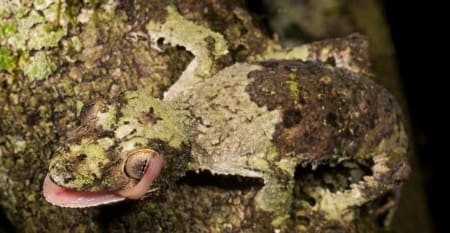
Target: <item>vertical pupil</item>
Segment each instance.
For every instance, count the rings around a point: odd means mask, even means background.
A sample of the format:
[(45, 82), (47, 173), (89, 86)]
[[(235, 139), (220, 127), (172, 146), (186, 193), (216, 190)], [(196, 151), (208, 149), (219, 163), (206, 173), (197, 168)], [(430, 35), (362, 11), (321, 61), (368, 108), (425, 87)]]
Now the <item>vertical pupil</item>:
[(142, 177), (144, 174), (147, 168), (149, 163), (148, 164), (148, 159), (145, 159), (143, 162), (143, 163), (140, 168), (139, 175)]
[(139, 180), (143, 177), (147, 169), (148, 169), (152, 162), (153, 157), (158, 154), (154, 151), (149, 149), (141, 149), (132, 152), (128, 154), (128, 158), (124, 161), (123, 167), (123, 171), (128, 177)]

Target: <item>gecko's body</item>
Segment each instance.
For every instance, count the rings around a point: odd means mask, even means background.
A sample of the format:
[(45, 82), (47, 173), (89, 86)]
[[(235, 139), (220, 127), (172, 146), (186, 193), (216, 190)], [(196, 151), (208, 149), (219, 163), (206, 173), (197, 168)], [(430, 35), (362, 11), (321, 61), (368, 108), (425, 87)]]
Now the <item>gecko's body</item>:
[[(164, 100), (147, 96), (145, 88), (127, 92), (115, 102), (97, 101), (85, 107), (81, 117), (81, 125), (71, 136), (51, 162), (49, 175), (46, 180), (47, 200), (58, 205), (70, 207), (83, 207), (99, 205), (122, 200), (126, 197), (138, 198), (147, 191), (161, 169), (160, 178), (155, 183), (162, 185), (172, 182), (189, 170), (207, 170), (215, 174), (226, 174), (262, 178), (265, 184), (256, 197), (255, 202), (256, 207), (273, 214), (274, 219), (287, 219), (292, 204), (295, 168), (299, 166), (335, 165), (349, 162), (356, 166), (370, 168), (371, 172), (345, 190), (336, 193), (322, 192), (315, 193), (319, 208), (333, 199), (337, 204), (327, 218), (340, 218), (339, 212), (348, 212), (354, 206), (359, 206), (396, 187), (400, 181), (406, 178), (408, 168), (405, 157), (407, 145), (407, 137), (401, 121), (400, 109), (393, 97), (384, 89), (367, 77), (366, 63), (359, 63), (352, 59), (351, 48), (346, 47), (333, 51), (332, 42), (323, 43), (323, 51), (316, 44), (300, 47), (297, 57), (287, 52), (261, 56), (264, 62), (237, 63), (215, 73), (215, 59), (227, 53), (226, 43), (221, 35), (203, 28), (185, 20), (169, 7), (165, 23), (150, 22), (147, 28), (150, 37), (156, 41), (161, 38), (173, 45), (181, 45), (191, 52), (195, 57), (178, 81), (166, 92)], [(79, 201), (68, 198), (61, 201), (53, 190), (58, 187), (76, 198), (88, 192), (93, 202)], [(200, 31), (199, 36), (188, 41), (183, 39), (179, 28)], [(138, 185), (141, 189), (135, 194), (132, 190)], [(348, 37), (350, 45), (355, 37)], [(335, 64), (325, 63), (331, 58)], [(386, 182), (385, 176), (392, 177)]]

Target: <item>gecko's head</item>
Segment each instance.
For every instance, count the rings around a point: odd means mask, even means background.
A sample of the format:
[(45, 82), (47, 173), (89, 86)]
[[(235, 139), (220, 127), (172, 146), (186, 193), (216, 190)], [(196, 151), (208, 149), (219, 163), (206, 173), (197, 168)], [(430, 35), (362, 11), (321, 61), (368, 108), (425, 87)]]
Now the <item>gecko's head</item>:
[(163, 168), (166, 157), (171, 160), (183, 153), (180, 150), (186, 139), (182, 129), (179, 125), (182, 121), (177, 114), (167, 107), (159, 100), (147, 97), (143, 98), (133, 95), (127, 96), (118, 103), (109, 105), (104, 101), (98, 101), (84, 106), (80, 114), (80, 126), (71, 133), (68, 138), (55, 153), (50, 163), (49, 172), (44, 182), (44, 195), (47, 201), (58, 206), (71, 207), (88, 207), (120, 201), (126, 199), (138, 199), (147, 193)]

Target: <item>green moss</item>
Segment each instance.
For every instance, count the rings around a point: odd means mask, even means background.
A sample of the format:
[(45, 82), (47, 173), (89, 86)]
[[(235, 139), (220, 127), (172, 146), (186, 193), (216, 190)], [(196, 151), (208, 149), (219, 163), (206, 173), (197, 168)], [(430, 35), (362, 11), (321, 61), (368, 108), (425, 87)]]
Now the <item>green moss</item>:
[(13, 55), (12, 54), (8, 49), (0, 47), (0, 70), (2, 70), (11, 71), (15, 69), (17, 64), (17, 57)]
[(46, 78), (52, 74), (56, 67), (56, 66), (49, 58), (46, 52), (42, 51), (38, 52), (28, 60), (21, 63), (21, 66), (25, 74), (29, 79), (33, 81), (36, 80), (41, 80)]
[(7, 17), (9, 14), (10, 13), (7, 7), (7, 2), (5, 1), (0, 1), (0, 17)]
[(12, 23), (7, 22), (5, 23), (0, 24), (0, 40), (1, 40), (10, 36), (15, 32), (16, 32), (16, 26)]
[(85, 104), (81, 101), (77, 100), (76, 103), (75, 108), (76, 106), (76, 115), (79, 116), (84, 105)]
[(295, 163), (290, 159), (282, 159), (276, 163), (277, 166), (284, 171), (286, 171), (289, 175), (293, 177), (295, 172), (296, 163)]
[(27, 33), (26, 29), (27, 30), (32, 30), (32, 27), (35, 25), (40, 24), (45, 22), (45, 18), (40, 14), (36, 11), (31, 11), (26, 17), (20, 18), (16, 18), (16, 22), (18, 26), (18, 29), (19, 33)]
[(30, 31), (28, 35), (30, 39), (28, 42), (27, 48), (32, 49), (39, 49), (51, 47), (56, 47), (61, 38), (65, 35), (66, 35), (66, 28), (55, 28), (54, 25), (50, 24), (40, 24), (35, 27)]
[(256, 157), (250, 157), (248, 160), (249, 165), (253, 168), (263, 171), (271, 171), (269, 163), (264, 159)]
[(24, 140), (20, 138), (16, 138), (18, 137), (6, 135), (10, 144), (13, 149), (14, 153), (17, 153), (25, 151), (27, 145), (25, 140)]
[(38, 50), (44, 48), (56, 47), (61, 39), (67, 32), (65, 25), (59, 25), (59, 22), (54, 22), (60, 18), (60, 9), (54, 0), (39, 0), (33, 2), (34, 9), (25, 8), (22, 10), (21, 6), (11, 2), (6, 4), (5, 6), (13, 11), (14, 15), (8, 19), (7, 23), (0, 25), (0, 39), (6, 39), (6, 40), (13, 50), (23, 50), (21, 51)]
[(55, 0), (34, 0), (33, 2), (34, 8), (38, 10), (42, 10), (48, 7), (55, 2), (53, 1)]
[(80, 52), (83, 47), (83, 45), (79, 37), (75, 36), (70, 39), (70, 41), (72, 46), (75, 50), (76, 52)]

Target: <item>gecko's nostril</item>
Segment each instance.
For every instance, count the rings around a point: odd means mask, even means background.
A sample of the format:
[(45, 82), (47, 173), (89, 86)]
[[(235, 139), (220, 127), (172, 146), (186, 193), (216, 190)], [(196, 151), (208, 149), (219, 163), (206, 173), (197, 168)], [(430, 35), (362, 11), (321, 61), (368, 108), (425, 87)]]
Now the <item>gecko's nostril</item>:
[(125, 161), (123, 168), (126, 175), (130, 177), (135, 179), (140, 180), (146, 171), (150, 164), (153, 158), (159, 154), (153, 150), (149, 149), (138, 149), (140, 150), (136, 150), (129, 153), (127, 158)]

